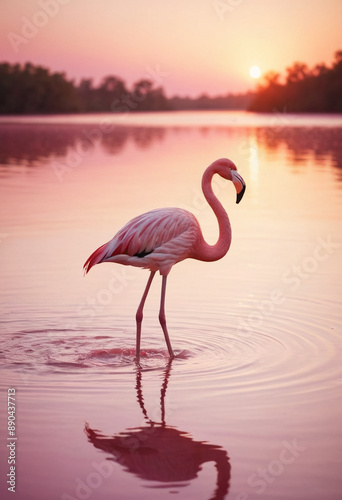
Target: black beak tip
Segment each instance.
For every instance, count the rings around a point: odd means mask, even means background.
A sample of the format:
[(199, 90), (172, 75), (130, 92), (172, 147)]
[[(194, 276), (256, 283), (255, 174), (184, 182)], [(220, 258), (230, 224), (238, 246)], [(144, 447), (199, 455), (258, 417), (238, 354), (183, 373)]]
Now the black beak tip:
[(236, 203), (238, 204), (241, 200), (244, 194), (246, 189), (246, 185), (243, 185), (243, 187), (241, 191), (237, 194)]

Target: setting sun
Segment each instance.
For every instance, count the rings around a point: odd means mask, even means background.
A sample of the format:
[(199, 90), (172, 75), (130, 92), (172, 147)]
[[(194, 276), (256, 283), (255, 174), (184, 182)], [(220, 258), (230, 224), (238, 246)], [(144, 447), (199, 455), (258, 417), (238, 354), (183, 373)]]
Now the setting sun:
[(259, 67), (255, 65), (250, 68), (249, 73), (252, 78), (257, 79), (261, 76), (261, 71)]

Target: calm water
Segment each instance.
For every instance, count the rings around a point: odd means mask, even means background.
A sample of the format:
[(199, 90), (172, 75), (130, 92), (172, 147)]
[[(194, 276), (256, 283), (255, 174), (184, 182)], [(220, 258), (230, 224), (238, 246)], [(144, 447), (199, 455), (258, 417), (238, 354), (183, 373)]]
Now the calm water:
[[(0, 451), (1, 497), (22, 500), (73, 499), (214, 499), (341, 500), (341, 398), (342, 194), (342, 117), (290, 116), (281, 113), (261, 116), (238, 113), (163, 113), (143, 115), (1, 119), (0, 128), (1, 225), (0, 230), (1, 276), (1, 447)], [(208, 164), (220, 157), (233, 158), (248, 186), (243, 202), (236, 206), (233, 185), (218, 179), (214, 189), (229, 213), (234, 237), (228, 256), (214, 264), (187, 260), (174, 267), (169, 277), (166, 308), (170, 335), (177, 357), (170, 365), (158, 318), (160, 278), (156, 278), (147, 301), (143, 325), (141, 370), (134, 365), (135, 312), (149, 272), (112, 264), (97, 265), (85, 278), (81, 269), (88, 256), (133, 216), (156, 207), (179, 206), (192, 211), (198, 217), (208, 242), (215, 243), (218, 224), (200, 192), (201, 175)], [(6, 490), (8, 466), (7, 388), (16, 388), (16, 496)]]

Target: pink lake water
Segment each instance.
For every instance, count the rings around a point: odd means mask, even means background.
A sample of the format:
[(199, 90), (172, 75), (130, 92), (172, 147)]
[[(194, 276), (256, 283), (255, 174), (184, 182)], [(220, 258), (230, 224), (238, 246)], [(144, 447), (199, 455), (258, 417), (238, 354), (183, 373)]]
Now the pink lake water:
[[(20, 500), (199, 499), (341, 500), (342, 419), (341, 308), (342, 284), (342, 116), (189, 112), (115, 116), (97, 115), (56, 117), (0, 118), (0, 190), (1, 322), (0, 375), (1, 396), (0, 497)], [(135, 312), (149, 272), (115, 264), (98, 265), (85, 278), (81, 269), (88, 256), (134, 216), (157, 207), (178, 206), (194, 212), (209, 243), (215, 243), (218, 225), (200, 190), (202, 173), (208, 164), (220, 157), (231, 157), (248, 186), (242, 202), (236, 206), (233, 184), (215, 179), (215, 192), (229, 213), (233, 235), (230, 251), (222, 260), (211, 264), (188, 260), (176, 265), (169, 276), (166, 304), (169, 331), (176, 358), (170, 363), (158, 319), (160, 276), (156, 277), (144, 310), (141, 368), (135, 365)], [(15, 434), (11, 438), (8, 429), (8, 389), (15, 389)], [(8, 489), (10, 443), (15, 443), (15, 496)]]

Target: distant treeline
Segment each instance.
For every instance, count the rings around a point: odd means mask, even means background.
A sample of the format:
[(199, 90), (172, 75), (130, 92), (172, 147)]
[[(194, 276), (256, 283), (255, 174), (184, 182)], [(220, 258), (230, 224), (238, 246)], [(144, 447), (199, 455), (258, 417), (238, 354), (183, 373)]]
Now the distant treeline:
[(211, 97), (206, 94), (203, 94), (197, 98), (183, 97), (172, 97), (169, 101), (172, 110), (237, 110), (235, 109), (246, 110), (253, 100), (254, 94), (250, 92), (243, 94), (232, 94), (228, 93), (227, 95)]
[(146, 79), (142, 79), (135, 84), (132, 90), (128, 90), (124, 81), (116, 76), (106, 76), (99, 85), (94, 87), (91, 79), (82, 79), (78, 86), (72, 81), (67, 80), (64, 73), (52, 73), (46, 68), (27, 63), (23, 66), (18, 64), (12, 65), (3, 62), (0, 66), (0, 114), (38, 114), (92, 112), (122, 112), (130, 110), (138, 111), (167, 110), (170, 106), (162, 88), (154, 86), (152, 82)]
[(229, 94), (213, 97), (203, 94), (196, 98), (178, 96), (170, 98), (165, 97), (164, 89), (148, 79), (141, 79), (129, 89), (121, 78), (114, 76), (107, 76), (95, 87), (91, 79), (82, 79), (78, 85), (67, 79), (65, 73), (51, 73), (48, 69), (28, 63), (24, 65), (4, 63), (0, 63), (0, 114), (33, 114), (109, 112), (185, 110), (211, 110), (246, 109), (253, 111), (269, 112), (286, 108), (286, 112), (342, 112), (342, 51), (337, 51), (332, 66), (328, 67), (323, 64), (317, 65), (311, 70), (303, 63), (296, 63), (286, 70), (287, 74), (282, 83), (280, 74), (272, 72), (265, 75), (263, 84), (259, 86), (256, 92), (248, 92), (244, 94)]
[(96, 112), (160, 111), (170, 110), (211, 109), (247, 109), (253, 94), (229, 95), (216, 97), (210, 97), (204, 94), (197, 98), (179, 97), (167, 98), (162, 87), (156, 87), (154, 83), (148, 79), (142, 79), (135, 83), (132, 89), (128, 89), (125, 82), (121, 78), (114, 76), (106, 76), (98, 86), (94, 86), (91, 79), (84, 79), (77, 85), (72, 81), (67, 80), (64, 73), (51, 73), (48, 69), (28, 63), (22, 66), (18, 64), (12, 65), (3, 62), (0, 66), (0, 114), (38, 114), (61, 113)]
[(266, 74), (264, 78), (264, 84), (260, 85), (248, 109), (251, 111), (268, 112), (275, 109), (283, 110), (285, 107), (287, 112), (322, 112), (329, 113), (342, 112), (342, 50), (335, 52), (335, 59), (331, 67), (328, 67), (324, 64), (319, 64), (311, 69), (304, 63), (296, 62), (286, 70), (286, 76), (282, 84), (280, 74), (273, 72)]

